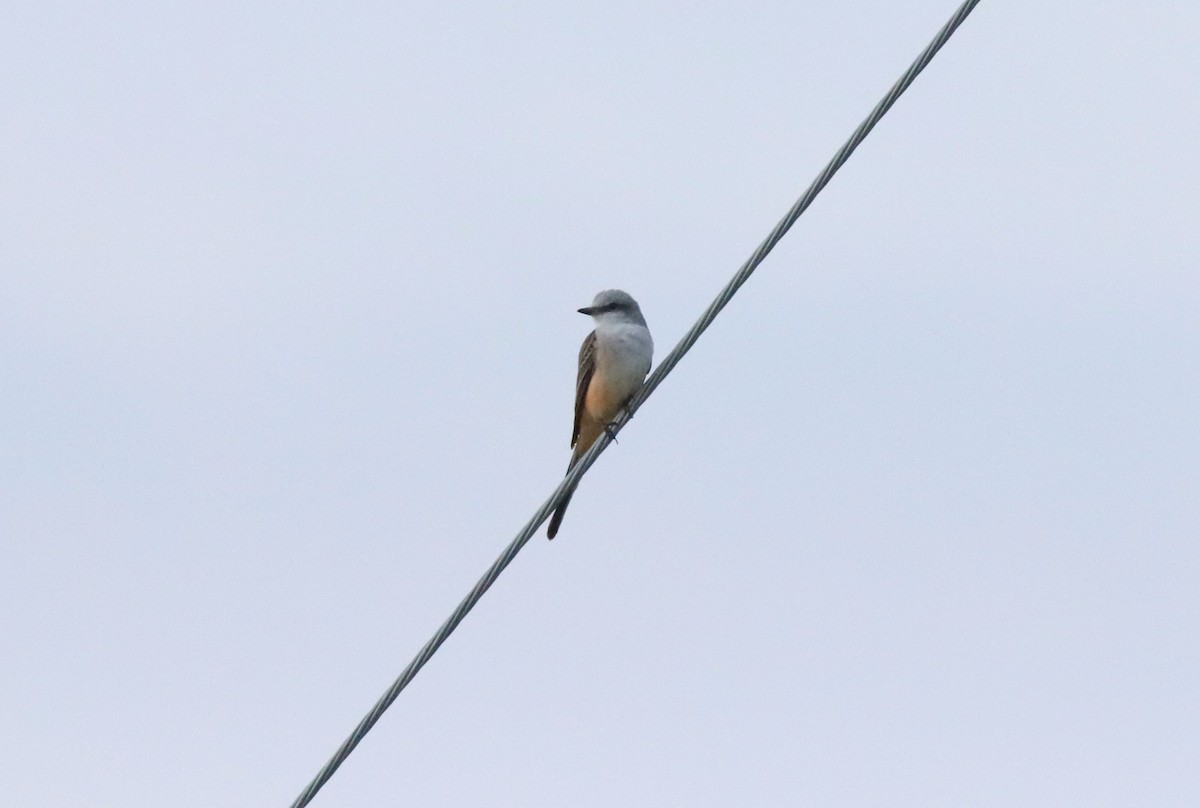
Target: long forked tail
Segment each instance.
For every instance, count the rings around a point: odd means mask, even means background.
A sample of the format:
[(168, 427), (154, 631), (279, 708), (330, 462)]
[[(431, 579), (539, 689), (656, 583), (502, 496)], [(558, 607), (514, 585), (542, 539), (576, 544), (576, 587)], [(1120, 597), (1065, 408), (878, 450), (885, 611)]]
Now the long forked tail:
[[(585, 413), (573, 443), (573, 452), (567, 468), (567, 474), (571, 471), (582, 456), (591, 446), (602, 432), (602, 426)], [(557, 533), (568, 505), (576, 489), (573, 487), (565, 493), (561, 502), (551, 517), (547, 533), (548, 539), (553, 539)]]
[(552, 515), (549, 524), (547, 532), (547, 538), (551, 540), (555, 538), (560, 526), (571, 498), (574, 492), (574, 488), (567, 492), (559, 505)]

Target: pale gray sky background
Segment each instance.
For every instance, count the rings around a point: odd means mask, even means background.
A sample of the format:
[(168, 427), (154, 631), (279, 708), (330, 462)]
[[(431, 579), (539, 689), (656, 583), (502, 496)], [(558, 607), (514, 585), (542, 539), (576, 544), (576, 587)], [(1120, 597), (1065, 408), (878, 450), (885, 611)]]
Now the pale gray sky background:
[[(956, 1), (605, 3), (17, 3), (0, 12), (0, 753), (0, 804), (15, 806), (287, 806), (558, 481), (567, 463), (576, 351), (590, 324), (573, 310), (614, 285), (639, 298), (663, 356), (953, 10)], [(316, 806), (1200, 806), (1200, 227), (1200, 7), (1191, 2), (984, 2), (587, 477), (555, 543), (535, 539), (318, 797)]]

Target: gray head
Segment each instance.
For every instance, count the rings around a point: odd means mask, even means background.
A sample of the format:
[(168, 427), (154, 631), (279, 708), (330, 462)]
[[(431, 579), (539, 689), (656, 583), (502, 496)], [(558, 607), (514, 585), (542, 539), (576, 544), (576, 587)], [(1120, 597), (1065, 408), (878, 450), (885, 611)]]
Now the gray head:
[(645, 326), (645, 320), (635, 299), (626, 292), (614, 289), (600, 292), (595, 297), (590, 307), (580, 308), (579, 312), (594, 317), (598, 322), (632, 322)]

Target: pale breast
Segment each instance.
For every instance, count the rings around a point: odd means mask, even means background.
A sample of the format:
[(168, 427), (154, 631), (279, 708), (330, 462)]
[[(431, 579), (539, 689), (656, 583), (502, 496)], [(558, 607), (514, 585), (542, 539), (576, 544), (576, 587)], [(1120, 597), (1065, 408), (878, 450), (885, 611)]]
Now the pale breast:
[(615, 418), (623, 405), (640, 386), (649, 370), (652, 357), (652, 342), (646, 327), (622, 324), (597, 330), (596, 349), (596, 367), (587, 391), (585, 406), (589, 415), (605, 424)]

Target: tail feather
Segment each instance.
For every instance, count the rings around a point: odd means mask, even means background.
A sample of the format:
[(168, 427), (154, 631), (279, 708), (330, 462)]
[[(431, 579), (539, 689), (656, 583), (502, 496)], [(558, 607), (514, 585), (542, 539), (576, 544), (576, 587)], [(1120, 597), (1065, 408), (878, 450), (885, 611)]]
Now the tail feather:
[[(573, 443), (573, 452), (567, 468), (567, 474), (571, 471), (582, 456), (591, 446), (603, 431), (604, 425), (585, 411), (578, 427), (577, 434)], [(547, 534), (548, 539), (553, 539), (557, 533), (568, 505), (575, 491), (573, 486), (565, 495), (550, 519)]]
[(546, 537), (550, 540), (554, 539), (558, 531), (573, 493), (574, 489), (567, 492), (557, 508), (552, 515), (549, 524)]

